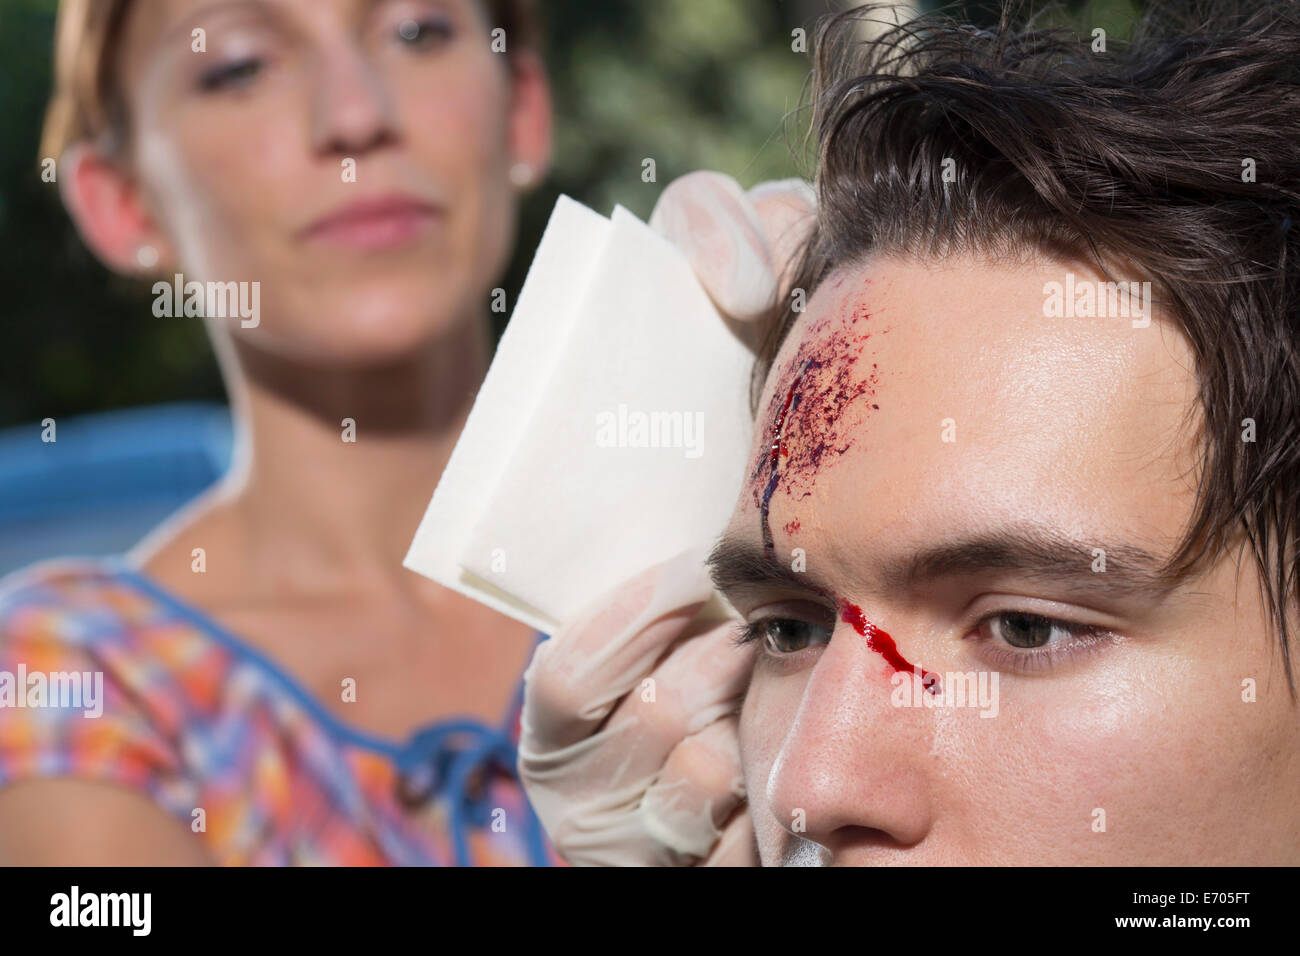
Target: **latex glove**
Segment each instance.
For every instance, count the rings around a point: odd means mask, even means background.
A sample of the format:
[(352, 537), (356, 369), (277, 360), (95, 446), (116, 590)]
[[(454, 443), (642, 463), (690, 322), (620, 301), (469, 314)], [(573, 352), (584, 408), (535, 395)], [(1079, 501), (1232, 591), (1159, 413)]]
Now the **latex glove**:
[(752, 825), (743, 809), (744, 792), (736, 730), (736, 715), (752, 662), (752, 649), (734, 646), (735, 622), (727, 622), (692, 635), (690, 621), (712, 593), (701, 551), (692, 551), (652, 568), (617, 589), (539, 647), (525, 676), (526, 687), (519, 750), (519, 771), (530, 800), (560, 855), (575, 865), (682, 865), (702, 862), (754, 864)]
[(727, 322), (756, 351), (764, 330), (756, 324), (769, 316), (796, 260), (795, 253), (815, 222), (815, 195), (808, 183), (795, 179), (762, 183), (746, 193), (732, 177), (703, 170), (683, 176), (666, 186), (648, 223), (685, 252), (702, 284)]
[[(559, 853), (571, 863), (594, 865), (758, 865), (752, 827), (744, 801), (736, 718), (752, 664), (753, 649), (734, 646), (734, 622), (695, 635), (687, 626), (712, 593), (702, 552), (692, 552), (651, 570), (611, 593), (576, 621), (540, 645), (527, 674), (519, 754), (520, 775), (532, 803)], [(682, 248), (724, 319), (755, 349), (762, 338), (760, 320), (771, 314), (793, 252), (815, 219), (812, 189), (798, 180), (764, 184), (745, 194), (732, 178), (703, 171), (679, 178), (665, 189), (649, 223)]]

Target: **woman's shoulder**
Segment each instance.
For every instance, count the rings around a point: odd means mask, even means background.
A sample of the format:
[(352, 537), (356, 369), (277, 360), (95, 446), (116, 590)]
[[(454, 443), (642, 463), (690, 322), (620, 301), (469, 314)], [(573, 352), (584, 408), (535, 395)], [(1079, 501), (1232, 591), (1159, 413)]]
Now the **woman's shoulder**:
[(152, 666), (146, 638), (152, 613), (150, 602), (119, 578), (112, 560), (62, 559), (39, 563), (0, 578), (0, 784), (24, 778), (70, 775), (110, 779), (156, 792), (182, 762), (175, 745), (179, 713), (174, 706), (178, 685), (173, 675)]
[(69, 558), (43, 561), (0, 577), (0, 655), (17, 647), (43, 646), (45, 657), (61, 653), (71, 657), (92, 656), (111, 669), (114, 663), (155, 650), (149, 646), (164, 636), (171, 642), (183, 636), (166, 627), (168, 614), (158, 599), (133, 584), (125, 565), (119, 559)]
[(0, 579), (0, 645), (18, 641), (53, 640), (81, 643), (88, 637), (88, 625), (100, 636), (121, 632), (130, 622), (134, 609), (127, 589), (115, 578), (113, 562), (97, 559), (67, 558), (48, 560), (11, 572)]
[(140, 586), (122, 558), (48, 560), (0, 577), (0, 707), (3, 703), (3, 678), (20, 670), (37, 682), (35, 675), (90, 674), (105, 685), (104, 702), (167, 735), (176, 734), (183, 723), (200, 718), (206, 698), (217, 698), (229, 655), (189, 622), (178, 618), (159, 596)]

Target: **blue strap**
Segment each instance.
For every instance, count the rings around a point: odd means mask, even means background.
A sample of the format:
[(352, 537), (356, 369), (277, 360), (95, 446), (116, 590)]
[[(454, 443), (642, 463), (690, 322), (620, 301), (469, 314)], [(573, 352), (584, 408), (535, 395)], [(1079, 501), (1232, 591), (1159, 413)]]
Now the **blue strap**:
[[(514, 777), (518, 750), (504, 729), (490, 727), (473, 720), (451, 720), (428, 728), (418, 733), (396, 758), (396, 765), (403, 779), (425, 779), (424, 794), (440, 791), (449, 805), (449, 821), (456, 866), (471, 866), (468, 830), (489, 825), (493, 810), (487, 786), (482, 786), (472, 794), (468, 787), (476, 774), (489, 772), (494, 765), (505, 769)], [(527, 844), (530, 863), (535, 866), (546, 866), (549, 861), (540, 822), (525, 798)]]
[[(492, 811), (486, 785), (475, 794), (468, 793), (469, 784), (477, 774), (487, 775), (494, 765), (503, 768), (512, 778), (517, 779), (517, 748), (512, 740), (513, 722), (522, 702), (525, 686), (521, 677), (502, 726), (491, 727), (475, 719), (449, 720), (434, 724), (416, 733), (393, 759), (402, 780), (416, 780), (423, 797), (439, 791), (449, 803), (450, 829), (457, 866), (471, 866), (468, 833), (469, 828), (482, 828), (490, 824)], [(548, 866), (550, 858), (541, 822), (525, 796), (524, 801), (527, 852), (532, 866)], [(548, 637), (538, 631), (536, 644)]]

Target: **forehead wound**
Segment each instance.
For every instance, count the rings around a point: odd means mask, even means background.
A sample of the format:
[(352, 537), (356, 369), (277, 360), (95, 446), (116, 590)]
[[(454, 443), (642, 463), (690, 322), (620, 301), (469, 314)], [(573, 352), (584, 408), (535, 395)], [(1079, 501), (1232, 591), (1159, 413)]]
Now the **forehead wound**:
[(771, 541), (765, 518), (772, 496), (779, 491), (795, 501), (811, 495), (819, 473), (852, 447), (857, 426), (880, 406), (876, 400), (880, 371), (871, 358), (870, 341), (874, 335), (887, 333), (874, 318), (868, 295), (869, 279), (847, 288), (844, 275), (832, 280), (830, 292), (835, 293), (830, 309), (801, 327), (795, 352), (779, 364), (764, 412), (765, 418), (750, 477), (751, 492), (764, 520), (764, 542)]

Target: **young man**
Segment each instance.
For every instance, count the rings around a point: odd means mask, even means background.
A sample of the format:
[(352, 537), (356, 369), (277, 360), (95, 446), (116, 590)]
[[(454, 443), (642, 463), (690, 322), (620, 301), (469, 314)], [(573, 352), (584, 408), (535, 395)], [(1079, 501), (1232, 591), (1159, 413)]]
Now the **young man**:
[[(751, 470), (728, 531), (711, 558), (714, 581), (746, 621), (743, 637), (755, 652), (738, 724), (692, 720), (716, 702), (699, 693), (672, 718), (640, 708), (662, 760), (634, 814), (662, 852), (624, 860), (702, 860), (735, 806), (723, 729), (734, 725), (751, 826), (763, 864), (1300, 864), (1300, 720), (1293, 669), (1300, 500), (1300, 135), (1300, 25), (1293, 4), (1262, 3), (1248, 17), (1149, 27), (1130, 49), (1035, 32), (975, 31), (934, 19), (862, 45), (852, 15), (832, 20), (819, 35), (813, 121), (819, 150), (817, 223), (794, 273), (792, 303), (763, 350)], [(633, 629), (648, 673), (671, 673), (676, 656), (694, 654), (697, 672), (724, 649), (677, 639), (684, 617), (640, 615)], [(534, 665), (534, 723), (554, 728), (556, 702), (584, 703), (583, 689), (563, 682), (564, 647)], [(593, 832), (575, 824), (603, 778), (592, 772), (571, 785), (570, 821), (553, 827), (562, 850)], [(582, 767), (599, 767), (600, 735), (639, 712), (625, 701), (607, 724), (570, 722), (588, 735)], [(627, 623), (612, 611), (600, 626), (626, 636)], [(561, 768), (553, 761), (547, 786), (558, 793)], [(526, 772), (541, 748), (522, 747)], [(714, 761), (697, 744), (709, 732)]]

